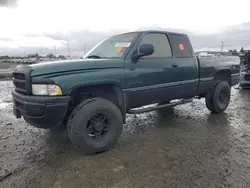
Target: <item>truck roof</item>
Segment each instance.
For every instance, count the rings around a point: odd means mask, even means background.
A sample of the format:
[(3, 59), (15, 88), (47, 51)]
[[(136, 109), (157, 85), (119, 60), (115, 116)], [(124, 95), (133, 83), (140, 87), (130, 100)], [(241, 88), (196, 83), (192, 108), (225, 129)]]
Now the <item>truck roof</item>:
[(122, 34), (131, 33), (146, 33), (150, 32), (163, 33), (161, 32), (172, 34), (187, 35), (184, 33), (176, 32), (172, 32), (165, 30), (138, 30), (136, 31), (126, 32)]

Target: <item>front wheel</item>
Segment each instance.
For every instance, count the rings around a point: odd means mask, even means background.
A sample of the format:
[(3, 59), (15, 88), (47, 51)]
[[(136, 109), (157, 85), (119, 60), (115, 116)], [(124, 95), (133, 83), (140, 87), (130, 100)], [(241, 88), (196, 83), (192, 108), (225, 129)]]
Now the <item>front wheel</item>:
[(229, 83), (225, 81), (217, 81), (214, 86), (214, 88), (210, 92), (206, 94), (206, 105), (209, 110), (215, 113), (219, 113), (224, 112), (227, 108), (229, 104), (231, 96), (231, 89)]
[(68, 136), (71, 141), (77, 148), (82, 149), (85, 153), (89, 154), (93, 154), (104, 151), (109, 149), (116, 143), (119, 138), (122, 131), (123, 125), (123, 121), (122, 114), (118, 107), (110, 101), (100, 98), (91, 98), (93, 99), (88, 99), (79, 104), (76, 108), (72, 113), (69, 119), (67, 127), (68, 131)]

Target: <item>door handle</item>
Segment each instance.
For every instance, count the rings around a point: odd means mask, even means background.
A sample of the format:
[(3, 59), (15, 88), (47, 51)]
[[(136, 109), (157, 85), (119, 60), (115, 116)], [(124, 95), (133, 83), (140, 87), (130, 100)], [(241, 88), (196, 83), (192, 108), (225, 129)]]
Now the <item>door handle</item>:
[(170, 65), (173, 67), (171, 68), (177, 68), (178, 66), (178, 64), (174, 63)]

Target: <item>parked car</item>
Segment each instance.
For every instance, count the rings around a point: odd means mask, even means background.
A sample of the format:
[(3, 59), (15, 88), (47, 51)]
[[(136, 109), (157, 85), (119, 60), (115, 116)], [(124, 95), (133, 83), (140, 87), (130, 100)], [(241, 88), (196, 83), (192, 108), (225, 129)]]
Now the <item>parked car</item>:
[(239, 55), (241, 64), (240, 73), (240, 79), (239, 83), (240, 87), (244, 88), (249, 87), (250, 87), (250, 51), (246, 51), (246, 52)]
[[(73, 60), (67, 60), (19, 66), (13, 73), (13, 81), (16, 89), (12, 92), (14, 104), (14, 113), (17, 118), (23, 117), (29, 124), (39, 128), (50, 128), (66, 124), (69, 138), (75, 146), (90, 154), (104, 151), (112, 147), (117, 141), (122, 131), (123, 125), (126, 121), (126, 113), (143, 113), (161, 108), (170, 107), (190, 102), (195, 98), (205, 98), (207, 108), (214, 113), (220, 113), (226, 110), (230, 101), (231, 87), (239, 82), (240, 62), (239, 57), (231, 56), (196, 58), (188, 36), (184, 34), (159, 31), (139, 31), (116, 35), (102, 41), (86, 54), (83, 59)], [(158, 103), (158, 105), (141, 109), (137, 107)]]

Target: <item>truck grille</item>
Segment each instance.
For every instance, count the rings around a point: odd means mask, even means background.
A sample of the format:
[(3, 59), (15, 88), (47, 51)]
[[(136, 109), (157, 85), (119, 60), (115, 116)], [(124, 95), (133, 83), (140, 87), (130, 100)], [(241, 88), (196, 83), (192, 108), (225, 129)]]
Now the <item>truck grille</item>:
[(24, 94), (26, 95), (30, 93), (30, 74), (31, 70), (30, 67), (26, 66), (21, 66), (21, 67), (16, 69), (13, 73), (13, 83), (15, 87), (15, 91), (19, 93)]
[(14, 78), (21, 80), (25, 80), (25, 75), (22, 73), (14, 73)]

